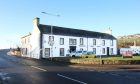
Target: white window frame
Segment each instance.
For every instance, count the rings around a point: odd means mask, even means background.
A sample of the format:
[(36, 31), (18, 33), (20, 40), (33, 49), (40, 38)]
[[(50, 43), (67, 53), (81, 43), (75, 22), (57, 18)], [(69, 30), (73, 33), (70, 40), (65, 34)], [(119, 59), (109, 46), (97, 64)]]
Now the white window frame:
[(50, 57), (50, 48), (45, 48), (44, 51), (45, 49), (44, 53), (45, 57)]
[(49, 36), (49, 41), (54, 41), (54, 36)]
[(77, 40), (75, 39), (70, 38), (69, 41), (69, 45), (77, 45)]
[(80, 48), (80, 51), (83, 51), (83, 48)]
[(96, 45), (96, 39), (93, 39), (93, 45)]
[(105, 48), (102, 48), (102, 54), (105, 54), (106, 51)]
[(64, 45), (64, 38), (60, 38), (60, 45)]
[(105, 46), (105, 40), (102, 40), (102, 46)]
[[(60, 56), (64, 56), (65, 54), (65, 50), (66, 49), (62, 48), (60, 48)], [(61, 49), (64, 51), (62, 53)]]
[(80, 38), (80, 45), (84, 45), (84, 39), (82, 38)]
[(96, 48), (93, 48), (93, 53), (96, 54)]
[(114, 49), (112, 47), (111, 49), (111, 55), (113, 55), (113, 53)]
[(113, 40), (110, 40), (110, 45), (113, 46)]

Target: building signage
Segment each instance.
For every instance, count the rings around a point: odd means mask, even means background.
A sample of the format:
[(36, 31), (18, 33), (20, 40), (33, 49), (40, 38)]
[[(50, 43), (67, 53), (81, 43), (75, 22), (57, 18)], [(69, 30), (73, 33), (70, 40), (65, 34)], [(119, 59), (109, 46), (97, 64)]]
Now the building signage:
[(132, 58), (133, 54), (132, 51), (126, 51), (122, 53), (122, 55), (123, 57), (127, 57)]

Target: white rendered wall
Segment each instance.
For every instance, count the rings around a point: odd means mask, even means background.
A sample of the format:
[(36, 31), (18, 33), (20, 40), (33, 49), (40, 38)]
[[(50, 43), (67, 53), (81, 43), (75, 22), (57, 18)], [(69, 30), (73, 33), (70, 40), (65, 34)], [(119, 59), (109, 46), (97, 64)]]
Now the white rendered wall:
[(29, 57), (33, 58), (40, 59), (40, 30), (38, 28), (38, 22), (36, 18), (34, 21), (34, 28), (30, 39), (31, 49), (31, 56)]
[[(66, 57), (66, 55), (68, 52), (70, 44), (69, 46), (69, 40), (70, 38), (75, 39), (77, 39), (77, 44), (72, 46), (76, 46), (76, 50), (80, 50), (80, 48), (84, 48), (82, 49), (86, 51), (88, 50), (89, 51), (93, 51), (93, 48), (96, 48), (96, 55), (106, 55), (107, 53), (107, 52), (104, 54), (101, 53), (102, 48), (105, 48), (105, 52), (108, 46), (110, 51), (110, 48), (113, 48), (113, 55), (116, 55), (117, 53), (117, 45), (116, 40), (113, 40), (113, 46), (111, 46), (111, 41), (110, 39), (106, 39), (90, 38), (81, 37), (65, 36), (57, 35), (53, 35), (54, 37), (53, 53), (53, 57), (60, 57), (60, 48), (64, 48), (65, 53), (64, 53)], [(43, 57), (45, 56), (44, 54), (45, 50), (43, 49), (47, 48), (50, 48), (51, 51), (51, 47), (48, 43), (49, 39), (49, 36), (51, 35), (43, 34), (43, 42), (42, 40), (43, 44), (42, 42), (43, 48), (42, 46), (43, 50)], [(103, 40), (105, 40), (105, 46), (99, 45), (99, 42)], [(60, 45), (60, 38), (64, 38), (64, 45)], [(80, 38), (83, 38), (84, 40), (84, 45), (80, 45)], [(96, 39), (96, 45), (93, 45), (93, 39)]]

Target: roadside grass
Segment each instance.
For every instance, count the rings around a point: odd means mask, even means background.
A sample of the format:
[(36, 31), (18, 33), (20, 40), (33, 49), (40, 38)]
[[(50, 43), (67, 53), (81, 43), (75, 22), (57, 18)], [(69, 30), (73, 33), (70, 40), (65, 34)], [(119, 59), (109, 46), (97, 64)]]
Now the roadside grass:
[[(134, 56), (131, 58), (124, 58), (121, 56), (116, 56), (112, 57), (102, 57), (101, 59), (104, 60), (140, 60), (140, 56)], [(72, 60), (73, 59), (86, 60), (100, 60), (100, 58), (101, 57), (92, 58), (88, 58), (74, 57), (64, 57), (60, 58), (57, 59), (59, 59)]]
[(102, 60), (140, 60), (140, 56), (134, 56), (131, 58), (124, 58), (121, 56), (117, 57), (112, 57), (102, 58)]

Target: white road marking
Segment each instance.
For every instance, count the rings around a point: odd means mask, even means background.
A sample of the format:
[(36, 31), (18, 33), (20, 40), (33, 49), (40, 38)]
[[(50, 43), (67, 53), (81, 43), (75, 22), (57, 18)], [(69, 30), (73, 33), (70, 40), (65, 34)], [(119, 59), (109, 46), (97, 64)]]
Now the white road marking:
[(60, 74), (56, 74), (59, 76), (73, 81), (77, 82), (81, 84), (87, 84), (87, 83), (74, 79)]
[(33, 68), (43, 71), (47, 71), (47, 70), (34, 66), (30, 66)]
[(109, 73), (110, 75), (119, 76), (121, 76), (119, 74)]
[(11, 77), (4, 77), (3, 75), (2, 79), (3, 81), (11, 79)]
[(96, 71), (94, 70), (88, 70), (91, 71)]

